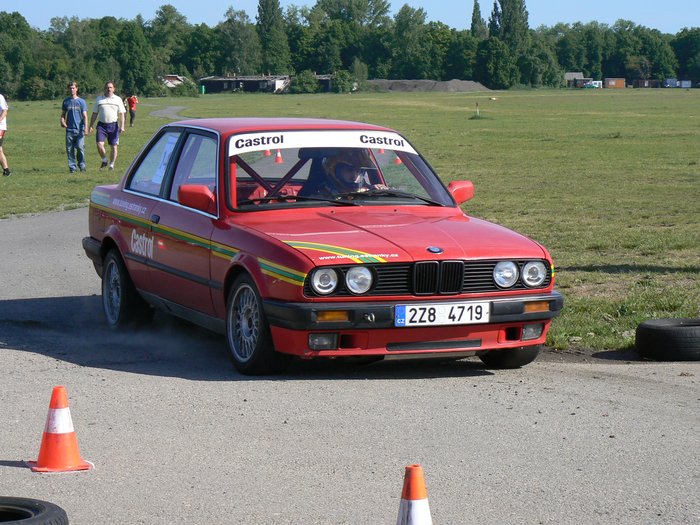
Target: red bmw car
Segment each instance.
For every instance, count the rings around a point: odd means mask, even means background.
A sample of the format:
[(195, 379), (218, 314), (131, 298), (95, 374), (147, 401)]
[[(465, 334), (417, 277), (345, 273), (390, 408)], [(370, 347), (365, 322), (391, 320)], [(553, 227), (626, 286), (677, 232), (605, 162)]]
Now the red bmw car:
[(553, 289), (554, 268), (549, 252), (538, 243), (503, 227), (466, 215), (459, 206), (474, 196), (470, 181), (451, 182), (447, 187), (405, 137), (385, 127), (348, 121), (272, 118), (216, 118), (175, 122), (160, 129), (133, 162), (119, 184), (98, 186), (92, 192), (89, 213), (89, 234), (82, 243), (102, 280), (102, 304), (109, 327), (120, 328), (149, 321), (155, 307), (226, 335), (232, 362), (244, 374), (280, 373), (291, 358), (364, 358), (369, 361), (390, 357), (478, 357), (489, 367), (507, 368), (523, 366), (536, 358), (552, 321), (563, 307), (563, 297)]

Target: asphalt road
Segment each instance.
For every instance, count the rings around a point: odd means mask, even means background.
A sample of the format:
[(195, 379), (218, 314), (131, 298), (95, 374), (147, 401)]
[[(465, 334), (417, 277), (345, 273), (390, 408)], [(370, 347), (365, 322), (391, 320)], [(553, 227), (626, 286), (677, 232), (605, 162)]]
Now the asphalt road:
[[(472, 359), (446, 363), (396, 362), (360, 367), (343, 364), (299, 364), (280, 377), (249, 378), (238, 374), (230, 367), (222, 338), (161, 315), (152, 328), (131, 334), (115, 334), (104, 327), (100, 306), (100, 283), (79, 243), (87, 230), (85, 209), (0, 221), (0, 495), (46, 499), (66, 509), (72, 524), (387, 524), (396, 522), (405, 465), (423, 465), (433, 520), (437, 524), (617, 524), (700, 523), (700, 363), (655, 363), (606, 359), (606, 355), (569, 359), (550, 353), (521, 370), (491, 372)], [(58, 384), (67, 388), (73, 422), (83, 458), (96, 464), (92, 471), (60, 474), (37, 474), (27, 469), (23, 461), (37, 458), (52, 388)]]

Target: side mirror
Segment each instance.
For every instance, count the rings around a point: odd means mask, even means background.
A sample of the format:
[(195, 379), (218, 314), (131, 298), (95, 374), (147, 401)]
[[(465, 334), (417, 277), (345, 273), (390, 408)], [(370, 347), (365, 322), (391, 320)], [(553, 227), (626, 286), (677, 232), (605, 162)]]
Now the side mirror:
[(453, 181), (449, 183), (448, 188), (449, 191), (459, 206), (460, 205), (474, 197), (474, 187), (472, 181)]
[(216, 198), (207, 185), (196, 184), (181, 185), (178, 189), (178, 202), (184, 206), (192, 208), (211, 214), (216, 214)]

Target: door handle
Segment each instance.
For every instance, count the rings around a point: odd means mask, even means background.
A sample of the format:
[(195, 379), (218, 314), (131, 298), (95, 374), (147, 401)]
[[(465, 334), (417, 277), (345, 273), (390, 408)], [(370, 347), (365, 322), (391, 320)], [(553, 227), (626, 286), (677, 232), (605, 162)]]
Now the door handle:
[(153, 214), (150, 218), (151, 222), (158, 224), (160, 220), (160, 216), (156, 214)]

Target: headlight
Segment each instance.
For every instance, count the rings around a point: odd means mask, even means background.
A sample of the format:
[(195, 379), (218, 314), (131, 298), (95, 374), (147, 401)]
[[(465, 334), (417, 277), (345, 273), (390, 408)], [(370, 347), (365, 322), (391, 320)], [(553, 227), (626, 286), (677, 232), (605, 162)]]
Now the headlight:
[(524, 265), (522, 273), (522, 278), (525, 284), (530, 287), (536, 287), (541, 285), (545, 280), (547, 276), (546, 266), (541, 261), (531, 261)]
[(373, 281), (372, 272), (367, 267), (361, 266), (356, 266), (349, 269), (345, 277), (346, 286), (353, 294), (364, 294), (371, 288)]
[(311, 286), (315, 292), (321, 295), (327, 295), (333, 292), (337, 288), (338, 282), (338, 275), (335, 269), (329, 268), (320, 268), (313, 271), (311, 277)]
[(496, 284), (502, 288), (508, 288), (513, 286), (516, 282), (518, 278), (518, 267), (513, 261), (502, 261), (497, 263), (493, 271), (493, 277)]

